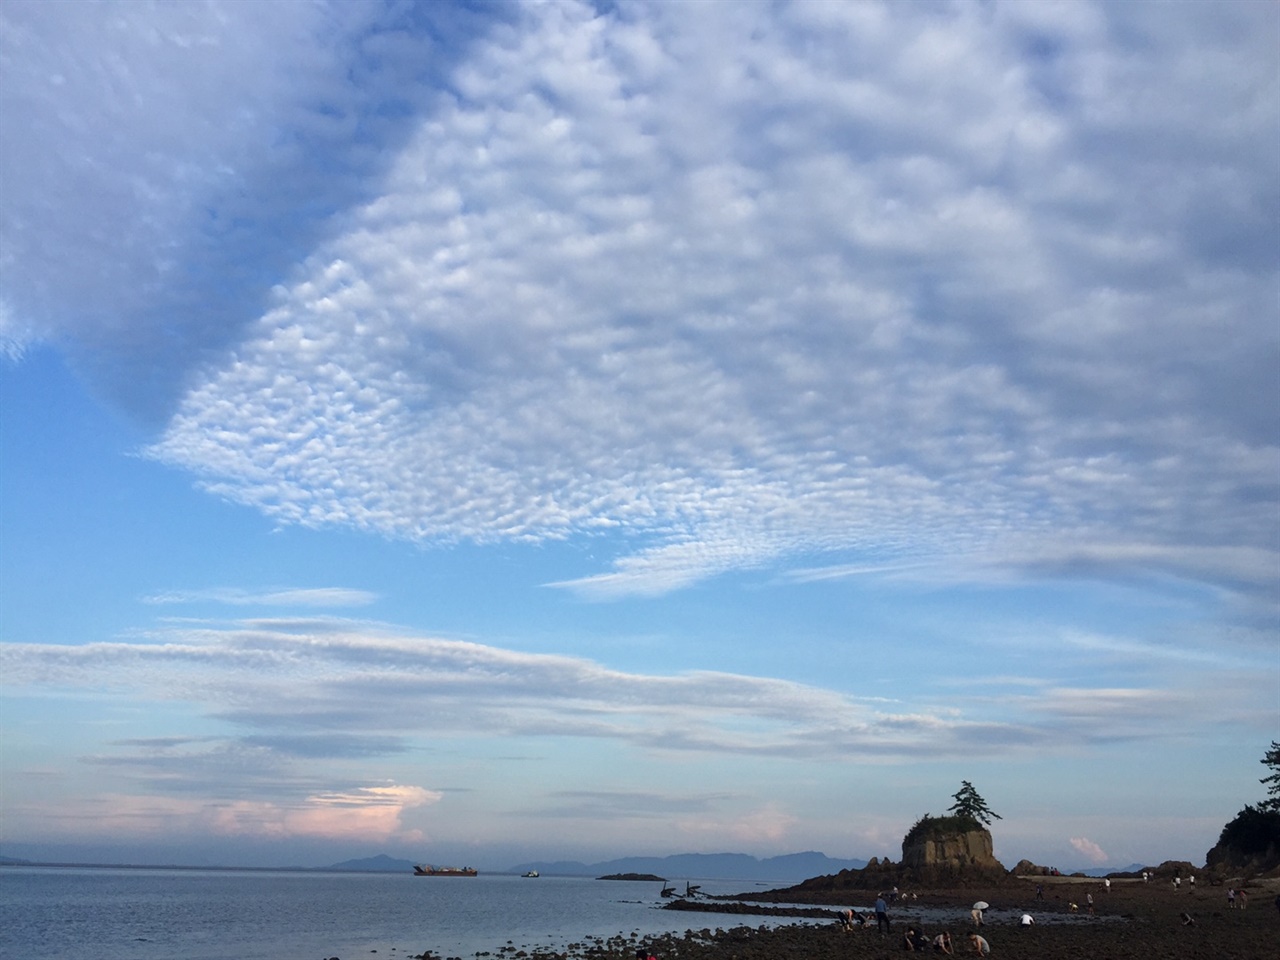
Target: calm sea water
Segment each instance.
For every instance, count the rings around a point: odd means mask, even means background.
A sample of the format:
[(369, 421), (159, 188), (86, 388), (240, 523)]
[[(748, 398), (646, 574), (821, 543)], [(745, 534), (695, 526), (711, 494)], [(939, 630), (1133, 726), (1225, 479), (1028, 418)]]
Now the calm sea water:
[[(446, 957), (472, 958), (483, 951), (495, 954), (510, 941), (515, 947), (559, 947), (589, 937), (654, 933), (768, 923), (764, 918), (711, 914), (680, 914), (660, 910), (659, 884), (578, 878), (489, 876), (470, 878), (421, 878), (399, 874), (379, 874), (95, 868), (5, 867), (0, 868), (0, 956), (8, 960), (51, 960), (55, 958), (118, 960), (309, 960), (331, 957), (383, 960), (419, 954), (428, 949)], [(731, 893), (751, 889), (744, 881), (700, 881), (706, 893)]]

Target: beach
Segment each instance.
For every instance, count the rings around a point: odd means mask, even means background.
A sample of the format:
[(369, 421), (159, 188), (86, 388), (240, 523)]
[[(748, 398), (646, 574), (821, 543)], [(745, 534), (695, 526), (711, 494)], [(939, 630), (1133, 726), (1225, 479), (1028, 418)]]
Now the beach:
[[(741, 926), (724, 926), (724, 916), (708, 917), (709, 924), (699, 925), (693, 912), (688, 933), (640, 939), (622, 937), (583, 943), (564, 953), (525, 954), (559, 960), (632, 960), (641, 945), (660, 960), (866, 960), (903, 955), (901, 936), (915, 918), (943, 911), (955, 919), (919, 922), (930, 937), (944, 929), (951, 931), (958, 956), (971, 955), (967, 934), (973, 930), (968, 910), (977, 899), (991, 904), (982, 933), (991, 946), (991, 957), (1015, 960), (1145, 960), (1166, 957), (1182, 960), (1275, 960), (1280, 954), (1280, 912), (1274, 904), (1280, 885), (1276, 880), (1250, 883), (1248, 909), (1228, 909), (1226, 886), (1173, 887), (1171, 883), (1113, 880), (1109, 892), (1100, 879), (1044, 878), (1044, 901), (1035, 901), (1036, 880), (987, 889), (924, 891), (890, 905), (893, 933), (881, 936), (872, 924), (848, 934), (835, 922), (788, 925), (772, 929), (754, 926), (745, 914)], [(852, 902), (824, 897), (824, 905), (869, 910), (872, 900), (864, 892)], [(1012, 912), (1025, 910), (1039, 921), (1032, 928), (1020, 928)], [(1088, 917), (1085, 904), (1087, 893), (1094, 896), (1096, 916)], [(1183, 912), (1195, 918), (1195, 925), (1183, 925)], [(705, 903), (706, 910), (723, 909), (723, 905)], [(1070, 913), (1071, 902), (1079, 904), (1080, 913)]]

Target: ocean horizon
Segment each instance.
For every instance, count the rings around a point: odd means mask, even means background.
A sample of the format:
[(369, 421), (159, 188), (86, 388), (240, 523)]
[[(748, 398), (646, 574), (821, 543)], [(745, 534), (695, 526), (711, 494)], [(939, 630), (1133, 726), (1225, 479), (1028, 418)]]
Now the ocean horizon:
[[(96, 960), (313, 960), (317, 957), (367, 955), (410, 957), (428, 950), (443, 957), (468, 957), (506, 947), (556, 949), (591, 938), (638, 937), (705, 928), (772, 925), (797, 919), (702, 913), (694, 915), (662, 911), (661, 884), (650, 881), (605, 881), (582, 877), (543, 876), (536, 879), (490, 873), (472, 877), (417, 877), (402, 873), (311, 869), (8, 864), (0, 868), (0, 955), (31, 960), (80, 959), (90, 947)], [(706, 894), (743, 893), (742, 881), (696, 877)]]

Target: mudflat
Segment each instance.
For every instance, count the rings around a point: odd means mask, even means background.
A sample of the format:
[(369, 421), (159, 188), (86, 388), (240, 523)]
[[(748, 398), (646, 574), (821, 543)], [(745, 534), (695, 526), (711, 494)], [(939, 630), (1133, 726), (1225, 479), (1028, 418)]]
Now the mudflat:
[[(724, 929), (724, 917), (714, 918), (721, 929), (698, 929), (697, 913), (690, 913), (690, 932), (621, 943), (618, 938), (561, 954), (538, 954), (568, 960), (632, 960), (641, 945), (660, 960), (865, 960), (904, 956), (900, 938), (909, 925), (916, 925), (931, 937), (944, 929), (951, 931), (957, 956), (974, 956), (966, 935), (973, 930), (969, 910), (977, 899), (991, 904), (981, 933), (990, 944), (992, 960), (1150, 960), (1155, 957), (1182, 960), (1277, 960), (1280, 956), (1280, 911), (1275, 902), (1280, 890), (1279, 881), (1250, 882), (1246, 909), (1228, 908), (1227, 886), (1173, 887), (1171, 883), (1113, 880), (1109, 891), (1099, 879), (1045, 878), (1043, 901), (1035, 900), (1035, 881), (985, 889), (915, 891), (915, 897), (891, 904), (892, 933), (881, 936), (873, 926), (846, 934), (837, 923), (799, 924), (769, 929), (751, 925), (750, 916), (742, 916), (742, 925)], [(875, 896), (846, 890), (852, 901), (824, 896), (821, 902), (835, 909), (849, 905), (860, 911), (869, 910)], [(1025, 929), (1004, 912), (1023, 909), (1037, 919), (1037, 925)], [(1094, 897), (1096, 917), (1087, 916), (1087, 893)], [(1194, 925), (1183, 924), (1183, 912), (1194, 918)], [(1079, 913), (1071, 913), (1070, 903), (1079, 904)]]

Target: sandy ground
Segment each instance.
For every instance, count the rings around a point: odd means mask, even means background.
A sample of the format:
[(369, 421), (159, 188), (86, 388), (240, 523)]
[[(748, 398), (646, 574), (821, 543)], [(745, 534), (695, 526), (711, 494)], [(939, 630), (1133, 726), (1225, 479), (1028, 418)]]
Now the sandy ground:
[[(1174, 887), (1167, 882), (1113, 881), (1109, 892), (1100, 881), (1059, 878), (1045, 884), (1043, 902), (1034, 900), (1035, 881), (997, 888), (917, 892), (917, 899), (892, 905), (893, 933), (883, 937), (872, 928), (845, 934), (837, 924), (789, 925), (770, 930), (752, 924), (751, 915), (742, 916), (742, 926), (725, 927), (724, 916), (705, 917), (721, 929), (702, 927), (697, 913), (690, 913), (689, 933), (653, 938), (640, 943), (626, 937), (585, 941), (564, 952), (547, 952), (508, 947), (491, 955), (499, 960), (512, 957), (548, 960), (632, 960), (641, 945), (660, 960), (867, 960), (903, 956), (900, 937), (918, 908), (942, 908), (955, 918), (921, 923), (928, 936), (947, 928), (956, 940), (958, 957), (968, 953), (969, 908), (976, 899), (986, 900), (992, 907), (982, 932), (990, 944), (993, 960), (1114, 960), (1172, 958), (1179, 960), (1280, 960), (1280, 912), (1274, 900), (1280, 892), (1278, 882), (1250, 883), (1248, 909), (1228, 909), (1225, 886)], [(1012, 909), (1023, 908), (1042, 922), (1024, 930), (1011, 919), (990, 919)], [(827, 901), (834, 907), (869, 908), (875, 896), (861, 893), (849, 901)], [(1096, 918), (1083, 917), (1087, 892), (1094, 894)], [(1071, 901), (1080, 904), (1079, 922), (1065, 923)], [(1185, 911), (1195, 919), (1195, 926), (1184, 926), (1179, 916)]]

